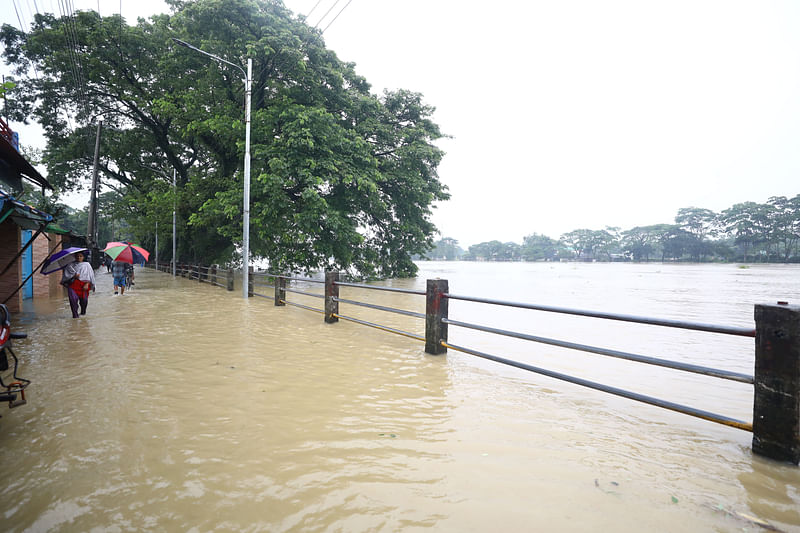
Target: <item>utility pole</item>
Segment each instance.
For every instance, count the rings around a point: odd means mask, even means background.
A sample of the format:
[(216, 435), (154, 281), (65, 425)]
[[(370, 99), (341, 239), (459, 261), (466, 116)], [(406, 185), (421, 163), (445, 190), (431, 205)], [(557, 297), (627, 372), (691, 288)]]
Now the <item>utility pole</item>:
[[(8, 125), (9, 123), (8, 116), (7, 101), (7, 97), (5, 91), (3, 93), (3, 101), (4, 103), (3, 108), (3, 112), (6, 124)], [(2, 78), (2, 82), (4, 86), (5, 84), (5, 76), (3, 75)]]
[(175, 277), (176, 273), (176, 171), (173, 167), (173, 178), (172, 182), (173, 190), (173, 217), (172, 224), (173, 228), (172, 249), (172, 276)]
[(99, 268), (99, 249), (97, 241), (98, 234), (97, 213), (97, 197), (99, 156), (101, 128), (103, 120), (103, 116), (99, 116), (97, 126), (92, 184), (88, 218), (87, 238), (89, 247), (91, 250), (91, 260), (92, 268)]

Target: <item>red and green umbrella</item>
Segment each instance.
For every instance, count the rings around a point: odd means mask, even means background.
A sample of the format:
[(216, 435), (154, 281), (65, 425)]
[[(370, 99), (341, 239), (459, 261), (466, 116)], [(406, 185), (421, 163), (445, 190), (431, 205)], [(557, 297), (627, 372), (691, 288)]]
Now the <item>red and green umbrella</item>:
[(140, 246), (136, 244), (125, 242), (109, 242), (103, 251), (114, 260), (134, 264), (143, 263), (147, 261), (150, 253)]

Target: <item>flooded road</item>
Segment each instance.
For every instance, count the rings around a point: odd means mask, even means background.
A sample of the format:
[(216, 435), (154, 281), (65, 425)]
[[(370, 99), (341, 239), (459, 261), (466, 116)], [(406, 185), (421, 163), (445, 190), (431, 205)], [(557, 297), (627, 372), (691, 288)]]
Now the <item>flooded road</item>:
[[(123, 296), (112, 296), (110, 274), (97, 271), (98, 291), (90, 297), (87, 317), (72, 319), (65, 299), (35, 302), (36, 317), (23, 313), (14, 323), (30, 337), (14, 345), (23, 362), (19, 374), (32, 380), (26, 406), (0, 412), (5, 490), (0, 503), (4, 531), (632, 531), (758, 531), (761, 519), (784, 531), (800, 531), (800, 469), (761, 459), (750, 454), (751, 434), (479, 360), (453, 351), (443, 356), (427, 356), (422, 342), (344, 321), (327, 325), (318, 313), (257, 298), (244, 301), (238, 288), (235, 292), (139, 268), (135, 288)], [(490, 340), (451, 330), (450, 341), (505, 355), (545, 359), (557, 366), (638, 386), (667, 399), (680, 392), (680, 401), (750, 420), (753, 394), (739, 384), (723, 385), (712, 394), (703, 379), (667, 380), (649, 370), (623, 370), (606, 359), (600, 364), (553, 354), (553, 348), (521, 348), (511, 340)], [(516, 291), (494, 297), (548, 304), (549, 291), (561, 293), (559, 305), (597, 309), (610, 302), (603, 290), (622, 289), (613, 280), (647, 278), (654, 270), (603, 271), (602, 275), (580, 268), (559, 270), (513, 270), (497, 275), (497, 292), (516, 286)], [(700, 349), (703, 362), (752, 373), (752, 339), (725, 341), (714, 351), (691, 335), (621, 334), (605, 325), (593, 331), (603, 347), (633, 338), (638, 348), (682, 360)], [(487, 296), (466, 282), (471, 276), (488, 275), (441, 264), (423, 264), (422, 278), (379, 283), (408, 288), (424, 288), (424, 276), (451, 278), (452, 293)], [(342, 297), (424, 313), (422, 296), (342, 288)], [(419, 319), (341, 305), (340, 313), (419, 334), (425, 329)], [(581, 332), (547, 317), (508, 319), (495, 311), (484, 318), (535, 330), (541, 326), (580, 343)], [(758, 291), (744, 299), (718, 298), (747, 311), (743, 319), (723, 305), (708, 322), (746, 326)], [(659, 293), (650, 281), (626, 293), (625, 308), (638, 314)], [(688, 307), (693, 288), (667, 290), (688, 315), (703, 311)], [(779, 271), (781, 291), (795, 290), (798, 270)], [(733, 272), (745, 286), (776, 271)], [(451, 305), (451, 318), (475, 321), (476, 310)], [(321, 309), (323, 301), (289, 293), (289, 299)], [(518, 288), (527, 279), (540, 280), (530, 293)], [(309, 285), (302, 290), (322, 294), (322, 285)], [(565, 287), (579, 287), (572, 302)]]

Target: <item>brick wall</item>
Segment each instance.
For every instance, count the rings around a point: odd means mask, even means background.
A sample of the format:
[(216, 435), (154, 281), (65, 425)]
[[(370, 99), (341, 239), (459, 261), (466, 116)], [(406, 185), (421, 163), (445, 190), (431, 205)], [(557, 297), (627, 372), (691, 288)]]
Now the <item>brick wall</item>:
[[(0, 224), (0, 272), (4, 269), (20, 250), (21, 244), (19, 227), (8, 219)], [(18, 259), (4, 275), (0, 276), (0, 304), (18, 287), (21, 282), (21, 274), (22, 268), (21, 261)], [(19, 291), (7, 301), (6, 304), (12, 313), (19, 312), (21, 309), (22, 298), (21, 291)]]
[[(33, 268), (35, 268), (46, 258), (52, 249), (55, 253), (62, 249), (62, 235), (54, 234), (40, 234), (34, 241), (32, 245), (33, 252)], [(46, 276), (37, 271), (33, 278), (33, 298), (46, 298), (52, 295), (59, 295), (61, 287), (58, 283), (61, 277), (60, 272), (55, 272)]]

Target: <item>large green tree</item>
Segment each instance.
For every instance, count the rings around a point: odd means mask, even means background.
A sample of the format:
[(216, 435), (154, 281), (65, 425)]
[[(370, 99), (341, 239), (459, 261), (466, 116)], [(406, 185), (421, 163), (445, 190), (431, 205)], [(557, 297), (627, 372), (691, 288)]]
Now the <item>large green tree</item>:
[[(119, 193), (118, 213), (123, 214), (139, 239), (153, 234), (156, 222), (164, 228), (175, 205), (179, 221), (179, 259), (225, 262), (235, 260), (241, 242), (244, 138), (244, 85), (241, 72), (174, 43), (176, 37), (244, 68), (253, 59), (252, 103), (251, 252), (255, 258), (265, 258), (276, 271), (337, 268), (362, 277), (410, 276), (417, 270), (410, 258), (431, 248), (435, 229), (429, 218), (434, 203), (449, 197), (436, 172), (444, 153), (434, 144), (442, 135), (421, 95), (403, 90), (373, 95), (368, 82), (326, 48), (319, 31), (310, 27), (275, 0), (167, 0), (173, 11), (130, 26), (117, 16), (102, 17), (90, 10), (69, 17), (39, 16), (27, 36), (7, 24), (0, 32), (5, 60), (16, 67), (17, 87), (9, 91), (19, 119), (32, 116), (44, 126), (49, 143), (45, 158), (50, 178), (62, 192), (82, 186), (91, 171), (97, 114), (103, 114), (101, 170), (103, 185)], [(170, 186), (174, 171), (176, 187)]]
[(445, 237), (435, 242), (433, 250), (427, 254), (427, 257), (435, 260), (438, 259), (443, 259), (449, 261), (458, 260), (463, 256), (464, 251), (458, 244), (458, 240), (449, 237)]
[(553, 239), (547, 236), (534, 233), (523, 238), (521, 249), (522, 258), (527, 261), (551, 261), (557, 259), (559, 255), (559, 243)]

